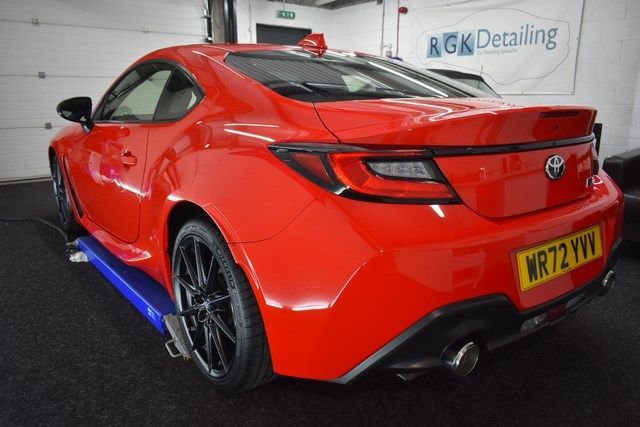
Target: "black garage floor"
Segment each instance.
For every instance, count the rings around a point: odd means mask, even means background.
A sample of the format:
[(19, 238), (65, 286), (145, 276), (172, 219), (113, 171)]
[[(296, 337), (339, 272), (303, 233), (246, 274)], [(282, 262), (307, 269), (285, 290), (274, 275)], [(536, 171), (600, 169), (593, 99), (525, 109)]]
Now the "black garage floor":
[[(486, 357), (472, 376), (460, 381), (443, 372), (431, 372), (407, 384), (392, 376), (375, 376), (348, 387), (317, 382), (280, 378), (257, 390), (233, 397), (215, 394), (193, 366), (169, 357), (164, 348), (164, 338), (88, 264), (71, 264), (65, 257), (61, 235), (41, 224), (0, 222), (0, 425), (29, 424), (124, 423), (273, 424), (324, 423), (374, 424), (408, 422), (412, 424), (456, 423), (509, 424), (577, 423), (582, 424), (636, 424), (640, 416), (640, 247), (625, 244), (618, 268), (619, 285), (606, 297), (597, 300), (565, 322)], [(20, 216), (40, 217), (57, 222), (49, 182), (0, 186), (0, 218)]]

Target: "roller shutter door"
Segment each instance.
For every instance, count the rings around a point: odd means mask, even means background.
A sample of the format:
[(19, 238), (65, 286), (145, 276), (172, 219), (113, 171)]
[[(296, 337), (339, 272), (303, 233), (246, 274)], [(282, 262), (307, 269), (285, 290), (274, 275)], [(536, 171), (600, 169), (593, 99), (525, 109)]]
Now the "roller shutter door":
[(153, 50), (168, 46), (203, 42), (206, 31), (203, 17), (204, 3), (200, 0), (22, 0), (18, 1), (0, 0), (0, 181), (48, 176), (47, 146), (50, 140), (65, 123), (54, 110), (60, 100), (75, 96), (89, 96), (96, 102), (114, 79), (137, 58)]

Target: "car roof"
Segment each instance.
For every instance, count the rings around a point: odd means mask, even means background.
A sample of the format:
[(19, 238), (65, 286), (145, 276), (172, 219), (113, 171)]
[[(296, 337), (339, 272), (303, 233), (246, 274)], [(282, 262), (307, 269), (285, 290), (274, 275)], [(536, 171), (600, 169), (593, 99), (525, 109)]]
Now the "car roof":
[(151, 53), (182, 53), (186, 50), (207, 54), (213, 51), (234, 52), (252, 51), (285, 50), (302, 47), (293, 45), (293, 46), (269, 44), (263, 43), (244, 44), (222, 43), (217, 43), (213, 44), (200, 44), (180, 45), (168, 47), (157, 50)]
[[(297, 45), (281, 45), (261, 43), (224, 43), (181, 45), (163, 48), (150, 53), (140, 60), (156, 58), (164, 56), (183, 56), (187, 53), (187, 56), (196, 55), (209, 55), (218, 56), (222, 54), (230, 53), (254, 51), (281, 51), (295, 49), (305, 49)], [(350, 53), (354, 53), (360, 55), (369, 56), (369, 54), (349, 50), (337, 49), (327, 49), (327, 52)]]
[(206, 50), (211, 48), (223, 50), (229, 52), (255, 51), (256, 50), (281, 50), (288, 49), (295, 46), (278, 45), (274, 44), (258, 43), (218, 43), (214, 44), (209, 44), (191, 45), (195, 48)]

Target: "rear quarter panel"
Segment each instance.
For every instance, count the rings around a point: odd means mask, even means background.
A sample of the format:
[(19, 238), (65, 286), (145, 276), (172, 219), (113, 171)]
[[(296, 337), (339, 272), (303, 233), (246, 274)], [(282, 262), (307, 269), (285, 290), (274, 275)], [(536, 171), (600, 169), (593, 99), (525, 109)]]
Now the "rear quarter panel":
[[(187, 201), (202, 207), (217, 224), (229, 244), (238, 262), (247, 263), (233, 246), (240, 243), (269, 239), (278, 233), (322, 191), (288, 168), (269, 151), (268, 147), (271, 143), (293, 141), (336, 143), (335, 139), (321, 123), (311, 104), (302, 103), (284, 98), (244, 78), (222, 64), (221, 58), (200, 58), (189, 63), (188, 68), (204, 88), (206, 98), (180, 122), (154, 126), (150, 132), (147, 157), (149, 166), (143, 190), (141, 210), (141, 233), (159, 253), (155, 259), (163, 262), (151, 268), (171, 292), (167, 220), (172, 209), (180, 202)], [(181, 57), (170, 58), (180, 62)]]

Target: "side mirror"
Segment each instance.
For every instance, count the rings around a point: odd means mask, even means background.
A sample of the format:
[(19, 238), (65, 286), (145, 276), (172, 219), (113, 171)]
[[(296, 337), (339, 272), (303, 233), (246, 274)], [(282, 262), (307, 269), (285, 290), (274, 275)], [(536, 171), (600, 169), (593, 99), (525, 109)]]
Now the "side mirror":
[(91, 98), (87, 97), (75, 97), (63, 101), (58, 104), (56, 110), (61, 117), (67, 120), (74, 122), (81, 123), (85, 132), (89, 132), (93, 127), (93, 122), (91, 118), (92, 104)]

